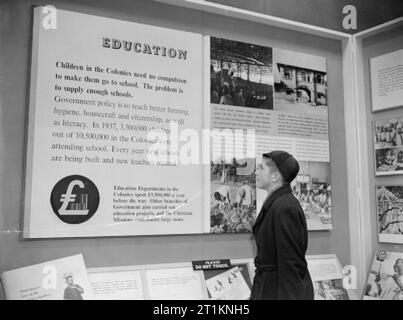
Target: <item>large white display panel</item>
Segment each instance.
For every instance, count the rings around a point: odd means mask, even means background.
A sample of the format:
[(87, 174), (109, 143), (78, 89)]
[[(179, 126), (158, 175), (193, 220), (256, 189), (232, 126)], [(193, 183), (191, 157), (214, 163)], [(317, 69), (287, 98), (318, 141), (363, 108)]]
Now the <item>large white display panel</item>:
[[(24, 236), (28, 238), (161, 234), (202, 233), (202, 166), (199, 161), (185, 165), (175, 148), (183, 138), (181, 130), (188, 128), (202, 132), (202, 35), (172, 30), (61, 10), (57, 10), (57, 29), (46, 30), (42, 23), (44, 16), (42, 7), (35, 8), (30, 103)], [(168, 152), (166, 159), (157, 152)]]
[[(48, 17), (46, 7), (36, 7), (34, 11), (24, 219), (24, 238), (50, 238), (174, 234), (190, 234), (208, 232), (250, 232), (266, 194), (255, 188), (255, 165), (261, 161), (261, 154), (280, 149), (290, 152), (300, 161), (301, 171), (291, 187), (304, 208), (309, 230), (332, 230), (332, 216), (327, 68), (325, 57), (197, 34), (61, 10), (57, 11), (57, 27), (51, 33), (44, 23)], [(210, 77), (210, 96), (206, 97), (206, 82)], [(222, 139), (222, 132), (228, 132), (235, 137)], [(210, 180), (206, 179), (208, 163), (211, 171)], [(142, 34), (133, 39), (131, 33)], [(211, 211), (209, 215), (208, 204), (211, 200)], [(213, 141), (210, 155), (210, 136)]]

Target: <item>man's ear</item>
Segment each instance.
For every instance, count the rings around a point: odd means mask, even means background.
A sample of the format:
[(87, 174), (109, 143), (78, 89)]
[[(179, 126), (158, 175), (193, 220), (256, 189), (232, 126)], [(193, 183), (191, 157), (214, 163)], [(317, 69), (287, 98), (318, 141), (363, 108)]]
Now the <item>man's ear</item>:
[(280, 173), (276, 171), (277, 172), (273, 172), (272, 174), (273, 180), (274, 182), (278, 182), (281, 178)]

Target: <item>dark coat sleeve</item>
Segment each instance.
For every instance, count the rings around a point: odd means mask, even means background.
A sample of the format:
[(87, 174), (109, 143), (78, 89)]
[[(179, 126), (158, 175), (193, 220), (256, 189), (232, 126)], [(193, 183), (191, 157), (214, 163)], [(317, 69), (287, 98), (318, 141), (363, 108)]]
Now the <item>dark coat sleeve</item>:
[(278, 263), (278, 288), (277, 293), (278, 299), (300, 299), (304, 296), (305, 290), (304, 280), (306, 269), (305, 250), (304, 245), (306, 242), (306, 232), (300, 218), (300, 211), (297, 206), (289, 205), (281, 206), (281, 210), (276, 210), (274, 222), (275, 238)]

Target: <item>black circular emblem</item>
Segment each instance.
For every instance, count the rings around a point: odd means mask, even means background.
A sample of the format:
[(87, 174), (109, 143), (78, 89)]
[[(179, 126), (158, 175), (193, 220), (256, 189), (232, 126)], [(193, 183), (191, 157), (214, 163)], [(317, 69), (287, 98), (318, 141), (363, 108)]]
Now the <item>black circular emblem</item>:
[(98, 208), (99, 204), (99, 193), (97, 188), (93, 182), (84, 176), (78, 175), (71, 175), (60, 180), (54, 187), (51, 193), (50, 201), (53, 210), (59, 219), (68, 224), (79, 224), (87, 221), (94, 215)]

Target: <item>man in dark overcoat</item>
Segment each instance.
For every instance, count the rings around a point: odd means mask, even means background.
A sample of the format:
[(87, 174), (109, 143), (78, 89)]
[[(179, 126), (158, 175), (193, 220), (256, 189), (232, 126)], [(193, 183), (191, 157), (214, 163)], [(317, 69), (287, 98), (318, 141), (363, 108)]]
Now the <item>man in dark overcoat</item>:
[(251, 300), (313, 300), (314, 294), (312, 281), (307, 266), (305, 256), (308, 244), (308, 233), (305, 215), (298, 200), (293, 196), (290, 184), (299, 173), (299, 164), (293, 156), (283, 151), (273, 151), (263, 155), (262, 163), (256, 172), (256, 179), (257, 187), (266, 190), (268, 193), (253, 227), (257, 248), (257, 255), (255, 259), (255, 276), (251, 294)]

